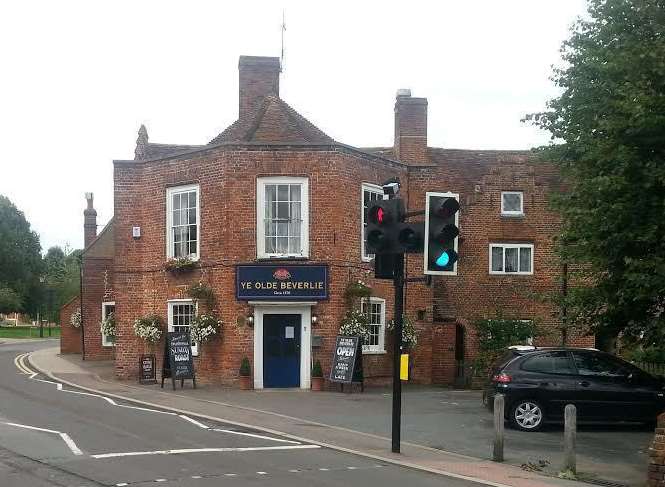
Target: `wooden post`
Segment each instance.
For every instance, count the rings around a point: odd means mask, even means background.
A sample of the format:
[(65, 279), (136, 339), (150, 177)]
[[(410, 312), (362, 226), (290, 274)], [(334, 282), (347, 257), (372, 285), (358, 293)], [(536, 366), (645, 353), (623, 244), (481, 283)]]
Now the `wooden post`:
[(564, 460), (563, 471), (569, 471), (575, 474), (576, 472), (576, 407), (571, 404), (565, 405), (564, 421)]
[(494, 438), (492, 460), (496, 462), (504, 462), (504, 424), (505, 416), (504, 414), (505, 402), (503, 394), (496, 394), (494, 397), (494, 430), (495, 434)]

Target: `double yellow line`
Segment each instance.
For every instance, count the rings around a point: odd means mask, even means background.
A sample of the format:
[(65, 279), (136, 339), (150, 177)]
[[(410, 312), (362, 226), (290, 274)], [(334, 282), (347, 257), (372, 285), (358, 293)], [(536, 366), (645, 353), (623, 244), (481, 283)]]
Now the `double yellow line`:
[(24, 353), (15, 357), (14, 362), (15, 366), (24, 374), (32, 376), (36, 375), (36, 372), (30, 369), (26, 364), (26, 360), (29, 354), (30, 353)]

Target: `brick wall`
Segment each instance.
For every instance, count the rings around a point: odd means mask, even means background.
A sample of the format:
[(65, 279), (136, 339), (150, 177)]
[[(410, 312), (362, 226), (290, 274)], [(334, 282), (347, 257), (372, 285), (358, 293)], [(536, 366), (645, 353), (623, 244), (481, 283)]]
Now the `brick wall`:
[(77, 295), (60, 308), (60, 323), (61, 329), (60, 346), (62, 354), (81, 353), (81, 329), (71, 326), (70, 321), (72, 314), (80, 309), (80, 300)]
[(103, 347), (100, 329), (102, 310), (102, 302), (116, 300), (112, 290), (113, 280), (113, 259), (107, 258), (94, 258), (83, 255), (83, 288), (82, 324), (84, 328), (85, 360), (109, 360), (114, 358), (114, 347)]
[(658, 421), (654, 439), (648, 451), (649, 459), (648, 473), (647, 478), (648, 478), (647, 485), (650, 487), (665, 487), (665, 412), (658, 417)]
[[(218, 301), (218, 312), (225, 324), (222, 339), (202, 346), (200, 356), (195, 359), (201, 381), (235, 384), (242, 355), (253, 360), (253, 329), (233, 326), (239, 318), (252, 314), (252, 307), (235, 300), (235, 263), (256, 262), (256, 179), (262, 176), (285, 175), (309, 177), (310, 196), (310, 263), (327, 263), (330, 268), (330, 299), (314, 306), (311, 313), (320, 318), (312, 333), (322, 337), (322, 346), (313, 349), (313, 359), (321, 361), (326, 376), (329, 370), (333, 344), (345, 307), (343, 292), (348, 282), (362, 278), (374, 288), (376, 295), (386, 299), (386, 321), (393, 317), (392, 283), (374, 280), (371, 265), (360, 260), (361, 182), (379, 183), (398, 175), (403, 181), (403, 195), (410, 209), (423, 208), (425, 191), (453, 191), (461, 194), (460, 228), (461, 232), (459, 275), (434, 278), (432, 286), (410, 283), (406, 291), (406, 310), (419, 332), (419, 346), (411, 353), (413, 382), (451, 383), (455, 369), (455, 326), (460, 323), (466, 330), (466, 358), (470, 360), (475, 356), (476, 340), (472, 324), (477, 318), (494, 317), (500, 312), (509, 317), (536, 320), (548, 334), (539, 343), (556, 343), (557, 311), (533, 295), (557, 289), (559, 272), (551, 239), (560, 222), (547, 206), (547, 192), (557, 176), (552, 167), (531, 165), (524, 154), (495, 153), (466, 156), (464, 152), (449, 151), (429, 155), (436, 165), (425, 167), (410, 167), (331, 147), (305, 148), (286, 147), (252, 148), (215, 148), (204, 152), (152, 162), (116, 162), (114, 171), (115, 191), (115, 261), (113, 282), (118, 326), (116, 365), (118, 377), (134, 378), (138, 371), (138, 356), (149, 348), (133, 335), (132, 322), (138, 317), (154, 312), (167, 319), (167, 300), (185, 297), (186, 286), (201, 279), (211, 284)], [(166, 250), (165, 235), (166, 187), (193, 183), (200, 184), (201, 246), (200, 268), (189, 274), (174, 276), (163, 270)], [(535, 245), (535, 267), (533, 276), (495, 276), (488, 273), (488, 245), (494, 241), (527, 241)], [(388, 333), (385, 354), (363, 356), (367, 382), (388, 383), (392, 366), (391, 339)], [(500, 192), (505, 189), (525, 191), (525, 218), (509, 220), (500, 216)], [(98, 302), (90, 348), (108, 359), (109, 351), (99, 350), (100, 284), (98, 280), (94, 299)], [(406, 264), (408, 276), (422, 276), (422, 255), (409, 255)], [(131, 237), (131, 226), (141, 226), (141, 239)], [(164, 354), (162, 342), (155, 347), (159, 362)], [(582, 336), (575, 344), (592, 344), (592, 340)]]

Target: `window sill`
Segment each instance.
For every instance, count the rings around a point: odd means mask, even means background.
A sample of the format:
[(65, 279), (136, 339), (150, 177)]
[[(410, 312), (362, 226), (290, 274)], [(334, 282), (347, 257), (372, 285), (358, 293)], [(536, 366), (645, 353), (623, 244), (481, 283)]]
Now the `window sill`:
[(385, 350), (363, 350), (362, 354), (365, 355), (382, 355), (387, 354), (387, 351)]
[(291, 256), (287, 255), (263, 255), (257, 257), (257, 261), (278, 261), (282, 260), (293, 261), (304, 261), (309, 260), (309, 256), (299, 255), (293, 255)]
[(501, 218), (514, 219), (524, 219), (526, 214), (522, 213), (502, 213), (500, 214)]
[(529, 277), (534, 275), (534, 273), (515, 273), (511, 272), (507, 273), (503, 272), (489, 272), (490, 277), (491, 276), (514, 277), (512, 276), (523, 277)]

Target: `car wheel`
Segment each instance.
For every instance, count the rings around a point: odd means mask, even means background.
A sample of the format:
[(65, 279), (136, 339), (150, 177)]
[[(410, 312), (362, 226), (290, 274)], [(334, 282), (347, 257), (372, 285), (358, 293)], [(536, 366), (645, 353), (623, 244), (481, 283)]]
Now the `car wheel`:
[(530, 399), (523, 399), (515, 402), (511, 408), (510, 413), (510, 422), (515, 428), (524, 431), (539, 431), (542, 427), (545, 419), (543, 410), (539, 403)]

